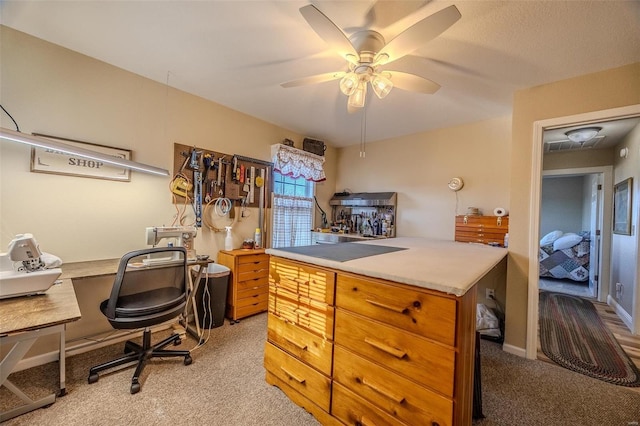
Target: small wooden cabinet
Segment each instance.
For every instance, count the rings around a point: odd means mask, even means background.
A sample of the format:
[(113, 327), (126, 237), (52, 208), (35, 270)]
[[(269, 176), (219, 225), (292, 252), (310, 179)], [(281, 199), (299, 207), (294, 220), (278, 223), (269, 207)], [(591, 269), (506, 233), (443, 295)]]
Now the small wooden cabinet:
[(464, 242), (468, 242), (486, 244), (496, 244), (502, 247), (504, 246), (505, 234), (509, 232), (509, 217), (490, 216), (456, 215), (455, 234), (455, 241)]
[(232, 320), (236, 320), (265, 311), (268, 305), (268, 291), (269, 255), (265, 253), (264, 249), (248, 250), (239, 249), (228, 251), (219, 251), (218, 256), (218, 263), (231, 269), (227, 296), (226, 317)]

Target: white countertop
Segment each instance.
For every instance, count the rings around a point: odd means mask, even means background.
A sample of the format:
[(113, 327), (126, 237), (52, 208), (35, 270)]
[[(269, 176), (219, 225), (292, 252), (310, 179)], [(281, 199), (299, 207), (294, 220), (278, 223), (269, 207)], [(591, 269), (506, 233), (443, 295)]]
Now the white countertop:
[(464, 295), (473, 285), (503, 259), (508, 253), (507, 249), (485, 245), (421, 238), (400, 237), (391, 239), (371, 240), (355, 243), (407, 248), (408, 249), (342, 262), (308, 256), (276, 249), (266, 249), (268, 254), (330, 268), (417, 286), (460, 296)]

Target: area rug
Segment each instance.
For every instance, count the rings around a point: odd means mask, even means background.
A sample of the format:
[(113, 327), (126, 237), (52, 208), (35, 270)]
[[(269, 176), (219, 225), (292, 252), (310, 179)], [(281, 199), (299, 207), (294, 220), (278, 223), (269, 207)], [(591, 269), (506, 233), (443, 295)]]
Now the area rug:
[(589, 301), (579, 297), (551, 292), (540, 292), (540, 302), (539, 306), (540, 316), (540, 339), (542, 352), (553, 361), (563, 367), (600, 380), (622, 386), (633, 387), (640, 387), (640, 372), (623, 350), (598, 315), (595, 306)]

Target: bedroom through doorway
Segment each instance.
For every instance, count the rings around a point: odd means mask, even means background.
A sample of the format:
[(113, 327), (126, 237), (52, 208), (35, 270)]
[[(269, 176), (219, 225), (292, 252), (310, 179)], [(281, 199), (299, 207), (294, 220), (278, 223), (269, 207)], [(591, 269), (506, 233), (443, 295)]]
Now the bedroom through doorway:
[(545, 172), (542, 179), (540, 212), (539, 289), (574, 295), (598, 300), (600, 275), (600, 249), (602, 222), (602, 190), (603, 174), (565, 170)]

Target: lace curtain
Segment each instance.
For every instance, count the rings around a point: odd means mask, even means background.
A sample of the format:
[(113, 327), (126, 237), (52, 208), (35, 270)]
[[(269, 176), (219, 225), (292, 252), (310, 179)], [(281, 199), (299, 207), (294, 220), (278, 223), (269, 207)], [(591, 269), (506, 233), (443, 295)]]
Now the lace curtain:
[(323, 167), (325, 158), (308, 152), (281, 144), (272, 145), (272, 153), (274, 169), (284, 175), (295, 178), (302, 177), (307, 180), (318, 182), (326, 180), (326, 176)]

